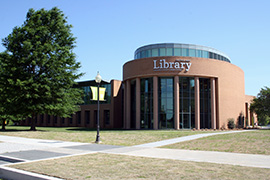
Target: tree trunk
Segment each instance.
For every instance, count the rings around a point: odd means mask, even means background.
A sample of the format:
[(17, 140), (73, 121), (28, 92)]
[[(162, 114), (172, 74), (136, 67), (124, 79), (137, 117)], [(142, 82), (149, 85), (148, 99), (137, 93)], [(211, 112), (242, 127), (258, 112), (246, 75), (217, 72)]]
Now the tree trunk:
[(2, 119), (2, 131), (3, 131), (7, 130), (5, 128), (5, 119)]
[(33, 114), (31, 118), (31, 125), (30, 123), (31, 126), (30, 131), (36, 131), (36, 125), (35, 118), (35, 114)]

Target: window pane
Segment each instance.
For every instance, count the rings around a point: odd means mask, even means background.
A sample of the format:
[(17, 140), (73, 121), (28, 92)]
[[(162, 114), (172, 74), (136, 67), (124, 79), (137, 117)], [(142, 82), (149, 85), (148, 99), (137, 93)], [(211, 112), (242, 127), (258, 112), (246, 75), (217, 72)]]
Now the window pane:
[(143, 51), (141, 53), (141, 58), (145, 58), (146, 56), (145, 52), (146, 53), (147, 52)]
[(165, 49), (166, 48), (162, 48), (158, 49), (160, 50), (160, 56), (166, 56)]
[(183, 112), (190, 112), (189, 109), (189, 99), (183, 99)]
[(160, 96), (159, 103), (159, 128), (173, 128), (173, 123), (174, 119), (173, 117), (174, 105), (173, 86), (173, 78), (169, 78), (163, 77), (161, 78), (159, 78), (159, 90), (158, 88), (159, 94), (159, 98)]
[(192, 57), (196, 57), (195, 51), (196, 53), (195, 49), (189, 49), (189, 56)]
[(216, 53), (212, 53), (214, 54), (214, 59), (218, 59), (217, 56), (217, 54)]
[(160, 105), (161, 112), (165, 112), (167, 108), (165, 107), (167, 107), (167, 103), (166, 98), (161, 98)]
[(173, 92), (173, 79), (171, 78), (169, 79), (167, 79), (167, 91), (172, 92)]
[(202, 50), (196, 50), (196, 57), (202, 57)]
[(85, 118), (86, 124), (90, 124), (90, 111), (85, 111)]
[(190, 78), (190, 89), (194, 90), (195, 89), (195, 85), (194, 80), (193, 78)]
[(175, 48), (174, 51), (174, 56), (181, 56), (181, 49), (179, 48)]
[(167, 111), (169, 110), (173, 110), (173, 106), (174, 104), (173, 99), (174, 101), (172, 93), (170, 93), (171, 95), (166, 96), (168, 97), (167, 100), (167, 107), (166, 105)]
[(147, 50), (146, 53), (146, 57), (151, 57), (151, 50)]
[(108, 110), (104, 110), (104, 120), (106, 125), (110, 125), (110, 111)]
[(158, 56), (158, 49), (152, 49), (152, 57), (154, 57)]
[(214, 53), (209, 52), (209, 58), (214, 59)]
[(142, 58), (142, 52), (139, 53), (139, 58)]
[(65, 124), (65, 118), (63, 116), (61, 119), (62, 124)]
[(190, 115), (186, 114), (183, 116), (184, 120), (183, 118), (184, 128), (190, 128)]
[(167, 48), (167, 56), (173, 56), (173, 49), (171, 48)]
[(140, 59), (140, 53), (137, 53), (137, 59)]
[(180, 116), (180, 120), (179, 124), (180, 128), (187, 128), (189, 129), (193, 127), (195, 123), (195, 115), (194, 117), (195, 111), (194, 92), (194, 78), (190, 77), (179, 77), (179, 94), (180, 106), (180, 110), (179, 114)]
[(206, 51), (202, 51), (202, 57), (205, 58), (209, 58), (209, 54), (208, 56), (209, 53)]
[(167, 113), (166, 119), (167, 121), (167, 128), (173, 128), (174, 126), (174, 120), (173, 113)]
[(182, 56), (188, 56), (188, 49), (184, 48), (182, 50)]
[(152, 120), (153, 114), (153, 100), (152, 87), (153, 85), (152, 80), (153, 82), (152, 78), (142, 78), (141, 81), (141, 108), (140, 119), (141, 119), (140, 123), (140, 127), (143, 129), (149, 129), (153, 128), (153, 124)]
[(79, 111), (77, 112), (76, 113), (77, 124), (81, 124), (81, 111)]

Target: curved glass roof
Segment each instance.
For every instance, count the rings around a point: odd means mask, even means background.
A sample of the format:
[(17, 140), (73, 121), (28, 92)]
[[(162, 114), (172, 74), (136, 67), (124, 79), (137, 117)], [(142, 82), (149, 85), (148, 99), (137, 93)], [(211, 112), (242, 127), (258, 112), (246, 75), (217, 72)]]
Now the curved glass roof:
[(231, 62), (230, 57), (220, 51), (216, 50), (216, 49), (204, 46), (188, 44), (172, 43), (161, 43), (159, 44), (152, 44), (144, 46), (141, 47), (136, 50), (134, 55), (134, 59), (146, 58), (149, 57), (170, 56), (176, 56), (193, 57), (206, 58), (215, 59), (228, 62), (230, 63)]

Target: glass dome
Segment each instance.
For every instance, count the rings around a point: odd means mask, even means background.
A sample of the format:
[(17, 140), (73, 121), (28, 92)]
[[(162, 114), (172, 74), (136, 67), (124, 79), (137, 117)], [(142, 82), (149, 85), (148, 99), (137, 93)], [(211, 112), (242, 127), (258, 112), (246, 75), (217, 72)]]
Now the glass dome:
[(152, 44), (144, 46), (141, 47), (136, 50), (134, 55), (134, 59), (146, 58), (149, 57), (170, 56), (176, 56), (193, 57), (206, 58), (215, 59), (228, 62), (230, 63), (231, 62), (229, 57), (225, 54), (213, 48), (197, 45), (188, 44), (172, 43), (161, 43), (159, 44)]

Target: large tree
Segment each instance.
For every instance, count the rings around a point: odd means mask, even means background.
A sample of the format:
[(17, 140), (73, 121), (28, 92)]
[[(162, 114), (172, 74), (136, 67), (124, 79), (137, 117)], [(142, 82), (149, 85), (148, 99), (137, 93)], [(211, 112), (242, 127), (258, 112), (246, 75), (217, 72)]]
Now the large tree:
[[(16, 120), (15, 116), (9, 114), (9, 110), (11, 109), (7, 109), (10, 105), (11, 99), (9, 99), (7, 94), (3, 92), (5, 83), (0, 83), (0, 123), (2, 127), (2, 130), (5, 130), (6, 122), (7, 122), (11, 120)], [(0, 63), (0, 82), (6, 82), (6, 80), (4, 76), (3, 65), (3, 63)], [(0, 53), (0, 62), (4, 62), (2, 60), (7, 58), (9, 57), (7, 53)]]
[(71, 25), (67, 24), (67, 19), (62, 12), (57, 7), (50, 10), (43, 9), (39, 10), (30, 9), (27, 14), (25, 23), (20, 27), (15, 27), (11, 33), (3, 41), (6, 51), (1, 54), (1, 71), (0, 86), (10, 102), (4, 107), (12, 114), (31, 118), (31, 130), (36, 130), (35, 117), (39, 114), (45, 114), (56, 115), (66, 117), (78, 110), (77, 104), (81, 102), (81, 90), (73, 88), (75, 80), (79, 78), (82, 74), (78, 72), (80, 65), (76, 60), (73, 50), (75, 46), (75, 39), (71, 31)]
[(258, 117), (259, 124), (260, 123), (265, 125), (269, 123), (270, 118), (270, 89), (269, 87), (265, 87), (263, 88), (262, 88), (256, 98), (254, 98), (251, 104), (250, 109), (251, 111), (255, 111)]

